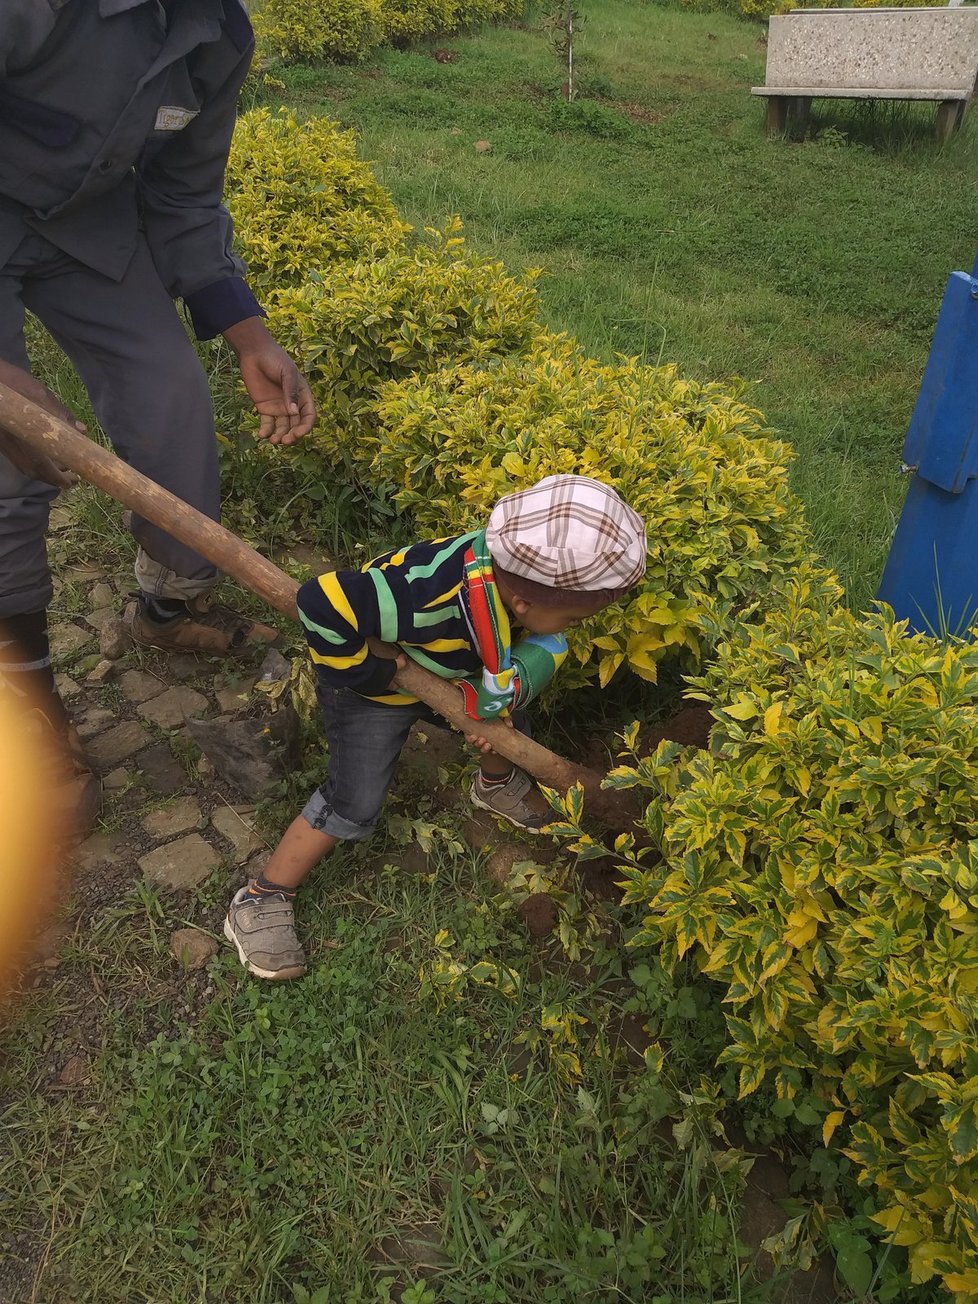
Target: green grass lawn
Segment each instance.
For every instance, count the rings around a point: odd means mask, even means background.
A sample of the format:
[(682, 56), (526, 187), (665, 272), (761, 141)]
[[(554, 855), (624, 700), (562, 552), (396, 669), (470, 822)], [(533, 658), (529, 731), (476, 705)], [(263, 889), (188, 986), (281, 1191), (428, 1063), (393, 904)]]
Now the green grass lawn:
[[(514, 1301), (719, 1304), (770, 1299), (768, 1288), (751, 1283), (749, 1250), (737, 1267), (737, 1156), (711, 1130), (710, 1111), (687, 1105), (655, 1074), (635, 1077), (637, 1054), (628, 1044), (628, 1002), (635, 1028), (652, 1012), (609, 949), (586, 972), (530, 944), (511, 896), (505, 901), (441, 815), (435, 852), (402, 865), (406, 847), (394, 840), (337, 859), (302, 898), (299, 923), (309, 942), (310, 973), (302, 983), (275, 986), (247, 980), (226, 950), (203, 974), (177, 975), (168, 951), (169, 930), (183, 919), (216, 926), (238, 872), (219, 872), (192, 900), (175, 905), (141, 884), (104, 906), (62, 951), (59, 968), (0, 1043), (0, 1197), (3, 1211), (0, 1299), (9, 1304), (346, 1304), (391, 1300), (412, 1304), (510, 1304)], [(670, 1000), (671, 1081), (693, 1092), (698, 1071), (709, 1067), (704, 1029), (719, 1030), (688, 988), (661, 986), (662, 1017)], [(512, 992), (459, 979), (443, 1005), (418, 985), (419, 968), (437, 963), (441, 949), (463, 968), (490, 957), (510, 969)], [(93, 1047), (92, 1075), (70, 1088), (49, 1087), (49, 1066), (67, 1043)], [(556, 1062), (562, 1050), (582, 1056), (582, 1076), (567, 1075)], [(686, 1121), (682, 1146), (661, 1119), (670, 1111)], [(546, 1016), (569, 1024), (576, 1046), (545, 1027)], [(20, 1278), (3, 1275), (21, 1257), (33, 1266)], [(415, 789), (405, 810), (418, 814)]]
[(582, 100), (569, 106), (558, 97), (563, 72), (538, 28), (490, 30), (444, 42), (455, 61), (442, 64), (427, 50), (381, 52), (362, 67), (299, 68), (273, 74), (284, 83), (267, 97), (307, 113), (329, 113), (359, 131), (363, 150), (409, 220), (427, 226), (459, 212), (476, 249), (500, 255), (511, 268), (540, 267), (544, 318), (604, 357), (619, 351), (668, 360), (701, 379), (740, 375), (756, 382), (753, 399), (799, 453), (794, 478), (818, 541), (858, 607), (871, 601), (901, 500), (900, 451), (948, 273), (972, 265), (976, 247), (973, 216), (978, 206), (978, 148), (970, 126), (942, 151), (932, 140), (932, 106), (860, 106), (822, 101), (813, 120), (814, 138), (801, 143), (764, 137), (764, 107), (748, 91), (764, 79), (763, 27), (724, 17), (660, 8), (634, 0), (588, 0), (579, 53)]

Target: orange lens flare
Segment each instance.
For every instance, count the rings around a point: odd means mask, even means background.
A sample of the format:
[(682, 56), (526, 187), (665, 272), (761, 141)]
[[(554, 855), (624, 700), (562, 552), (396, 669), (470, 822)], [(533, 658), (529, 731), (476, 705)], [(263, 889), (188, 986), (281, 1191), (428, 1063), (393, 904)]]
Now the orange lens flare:
[(30, 732), (24, 729), (22, 708), (0, 691), (0, 895), (0, 1000), (6, 996), (29, 952), (29, 942), (52, 904), (56, 879), (58, 833), (50, 801), (46, 799), (46, 760)]

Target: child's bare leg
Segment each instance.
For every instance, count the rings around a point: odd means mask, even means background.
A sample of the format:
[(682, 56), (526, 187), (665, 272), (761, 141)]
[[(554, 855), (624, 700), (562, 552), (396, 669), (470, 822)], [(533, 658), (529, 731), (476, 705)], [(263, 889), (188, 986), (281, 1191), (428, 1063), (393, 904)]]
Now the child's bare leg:
[(289, 826), (262, 872), (262, 877), (267, 884), (279, 887), (288, 892), (293, 892), (320, 860), (328, 856), (341, 840), (313, 828), (301, 814)]

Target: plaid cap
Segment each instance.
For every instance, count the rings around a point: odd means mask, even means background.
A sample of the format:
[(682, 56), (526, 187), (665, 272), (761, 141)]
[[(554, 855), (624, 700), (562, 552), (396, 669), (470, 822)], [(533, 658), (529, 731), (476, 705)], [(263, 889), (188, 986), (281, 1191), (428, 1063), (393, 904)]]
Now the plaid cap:
[(563, 474), (548, 476), (533, 486), (500, 499), (491, 513), (486, 532), (487, 546), (495, 564), (518, 593), (529, 601), (579, 601), (584, 605), (614, 601), (642, 580), (647, 566), (647, 546), (644, 522), (614, 489), (590, 477)]

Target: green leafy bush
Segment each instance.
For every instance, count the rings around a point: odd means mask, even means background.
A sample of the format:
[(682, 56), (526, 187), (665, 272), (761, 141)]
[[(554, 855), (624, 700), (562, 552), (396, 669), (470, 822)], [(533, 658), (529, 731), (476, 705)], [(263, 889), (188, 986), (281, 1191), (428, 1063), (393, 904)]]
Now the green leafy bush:
[(464, 8), (464, 0), (384, 0), (384, 26), (386, 38), (398, 42), (407, 41), (435, 33), (454, 31), (459, 24), (460, 13)]
[(410, 227), (400, 219), (387, 191), (378, 183), (368, 164), (357, 158), (355, 136), (327, 118), (318, 117), (302, 123), (285, 110), (276, 115), (263, 108), (240, 116), (231, 148), (227, 177), (228, 204), (249, 270), (249, 279), (260, 296), (288, 285), (301, 285), (311, 273), (322, 274), (330, 265), (351, 260), (370, 260), (403, 248)]
[(324, 58), (361, 59), (384, 39), (383, 0), (264, 0), (252, 17), (259, 51), (287, 60)]
[(720, 1058), (739, 1069), (741, 1096), (770, 1080), (781, 1098), (819, 1116), (824, 1144), (842, 1141), (863, 1182), (875, 1189), (874, 1221), (907, 1250), (915, 1284), (939, 1275), (959, 1304), (978, 1296), (978, 1047), (978, 649), (911, 635), (887, 611), (861, 619), (837, 607), (838, 589), (831, 576), (815, 571), (797, 578), (763, 625), (735, 629), (709, 668), (692, 682), (694, 694), (714, 703), (711, 751), (691, 754), (670, 743), (616, 771), (613, 782), (652, 790), (644, 823), (664, 854), (655, 867), (640, 857), (625, 867), (626, 900), (642, 906), (645, 921), (635, 941), (671, 965), (687, 954), (721, 987), (730, 1042)]
[(499, 358), (486, 365), (455, 365), (386, 386), (380, 395), (373, 475), (395, 481), (397, 503), (412, 514), (421, 534), (445, 534), (485, 519), (498, 497), (558, 471), (589, 474), (616, 486), (648, 524), (650, 559), (646, 582), (636, 598), (611, 608), (574, 634), (572, 645), (581, 664), (596, 659), (602, 684), (624, 663), (645, 679), (654, 681), (661, 658), (683, 652), (695, 667), (704, 638), (711, 639), (769, 597), (810, 553), (800, 507), (787, 488), (788, 449), (761, 428), (760, 415), (727, 388), (684, 380), (673, 366), (653, 368), (625, 358), (609, 366), (589, 358), (567, 337), (542, 334), (529, 355)]
[(369, 423), (381, 385), (387, 381), (429, 371), (444, 362), (482, 360), (497, 354), (526, 348), (538, 329), (536, 322), (537, 301), (531, 278), (511, 278), (499, 262), (467, 254), (457, 221), (442, 232), (430, 231), (426, 242), (392, 251), (371, 261), (344, 261), (309, 277), (303, 284), (274, 293), (268, 299), (269, 323), (278, 340), (302, 362), (322, 413), (318, 446), (325, 452), (339, 451), (352, 423), (361, 422), (349, 451), (362, 462), (369, 453)]
[(259, 51), (285, 60), (316, 59), (358, 60), (386, 41), (405, 43), (434, 34), (455, 32), (460, 26), (517, 17), (524, 11), (524, 0), (263, 0), (253, 17)]

